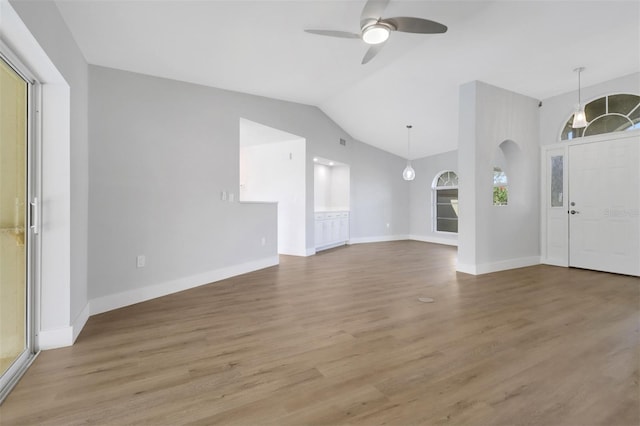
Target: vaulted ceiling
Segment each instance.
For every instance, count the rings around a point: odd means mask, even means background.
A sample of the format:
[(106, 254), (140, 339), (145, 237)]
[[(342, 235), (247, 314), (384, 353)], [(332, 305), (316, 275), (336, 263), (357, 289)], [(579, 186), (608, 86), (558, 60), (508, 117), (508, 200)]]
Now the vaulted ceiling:
[[(640, 71), (640, 1), (391, 1), (384, 16), (417, 16), (440, 22), (448, 26), (446, 34), (423, 35), (394, 32), (381, 53), (367, 65), (360, 64), (367, 47), (362, 41), (317, 36), (305, 33), (304, 29), (317, 28), (358, 32), (360, 15), (365, 0), (227, 1), (150, 1), (56, 1), (63, 17), (89, 63), (317, 106), (356, 139), (407, 158), (406, 124), (413, 124), (411, 159), (456, 149), (458, 124), (458, 87), (466, 82), (479, 80), (539, 99), (577, 89), (576, 66), (586, 66), (582, 79), (585, 86)], [(567, 105), (568, 116), (575, 105)]]

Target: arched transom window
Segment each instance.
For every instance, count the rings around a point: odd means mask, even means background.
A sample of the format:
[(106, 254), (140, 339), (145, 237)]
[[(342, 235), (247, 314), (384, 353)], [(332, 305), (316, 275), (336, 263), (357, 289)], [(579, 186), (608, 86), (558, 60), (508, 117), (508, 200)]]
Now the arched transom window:
[(434, 198), (433, 196), (434, 206), (434, 230), (440, 232), (458, 233), (458, 176), (452, 171), (446, 171), (441, 173), (434, 179), (433, 184)]
[(569, 140), (579, 137), (631, 130), (640, 128), (640, 96), (629, 94), (616, 94), (606, 96), (592, 101), (585, 105), (585, 113), (588, 125), (584, 128), (576, 129), (572, 128), (573, 119), (573, 115), (570, 117), (562, 131), (561, 136), (561, 140)]

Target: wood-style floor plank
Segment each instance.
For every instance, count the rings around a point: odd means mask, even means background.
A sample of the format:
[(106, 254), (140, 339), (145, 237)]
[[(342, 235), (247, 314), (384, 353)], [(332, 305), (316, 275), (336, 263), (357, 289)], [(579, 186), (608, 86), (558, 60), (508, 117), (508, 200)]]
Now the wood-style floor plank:
[[(145, 424), (152, 425), (557, 425), (640, 425), (640, 278), (542, 265), (480, 276), (455, 273), (456, 248), (418, 242), (404, 241), (349, 246), (324, 252), (310, 258), (282, 257), (278, 266), (91, 317), (74, 347), (44, 351), (0, 408), (1, 425)], [(421, 303), (417, 297), (433, 297), (436, 303)]]

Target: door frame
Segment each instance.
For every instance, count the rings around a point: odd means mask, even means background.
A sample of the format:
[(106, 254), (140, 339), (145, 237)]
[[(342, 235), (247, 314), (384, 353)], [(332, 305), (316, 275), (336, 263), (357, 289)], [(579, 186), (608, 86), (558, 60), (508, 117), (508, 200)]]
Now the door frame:
[(40, 84), (33, 74), (20, 60), (7, 45), (0, 41), (0, 58), (22, 78), (27, 84), (27, 115), (26, 168), (26, 219), (25, 228), (27, 252), (26, 267), (26, 349), (16, 360), (6, 372), (0, 387), (0, 404), (2, 402), (36, 358), (40, 351), (37, 336), (40, 320), (41, 256), (40, 230), (41, 226), (41, 206), (37, 201), (42, 199), (41, 193), (42, 183), (42, 158), (41, 133), (42, 127), (40, 117), (42, 93)]
[[(570, 162), (569, 153), (569, 147), (579, 145), (595, 143), (605, 143), (614, 140), (620, 140), (628, 138), (632, 138), (640, 136), (640, 129), (635, 130), (582, 137), (566, 141), (559, 141), (553, 144), (545, 145), (541, 146), (540, 167), (540, 189), (541, 245), (541, 263), (551, 265), (569, 267), (569, 255), (570, 251), (569, 240), (569, 226), (568, 201), (570, 196), (569, 179)], [(566, 251), (563, 257), (550, 257), (548, 246), (548, 229), (547, 202), (550, 195), (547, 168), (547, 163), (552, 155), (559, 155), (562, 153), (564, 161), (563, 167), (564, 171), (563, 176), (563, 209), (566, 213), (567, 218), (565, 224), (563, 232), (566, 243)]]

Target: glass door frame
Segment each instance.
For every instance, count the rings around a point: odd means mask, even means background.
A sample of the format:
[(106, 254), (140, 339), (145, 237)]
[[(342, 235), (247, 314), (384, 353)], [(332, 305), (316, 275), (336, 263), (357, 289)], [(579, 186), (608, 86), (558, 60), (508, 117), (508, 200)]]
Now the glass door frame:
[(0, 378), (0, 404), (18, 382), (39, 353), (37, 334), (39, 319), (40, 268), (41, 250), (40, 240), (41, 208), (40, 204), (42, 184), (41, 179), (42, 152), (41, 147), (41, 86), (37, 80), (6, 45), (0, 41), (0, 58), (27, 83), (27, 126), (26, 157), (26, 221), (25, 225), (26, 243), (26, 316), (25, 320), (26, 332), (25, 349)]

